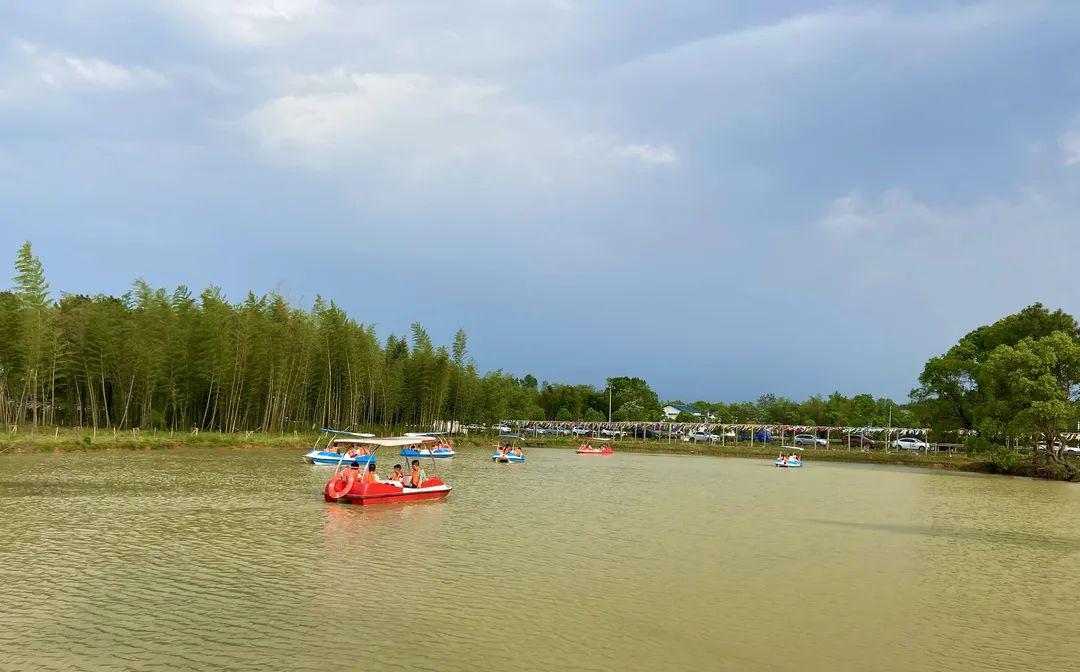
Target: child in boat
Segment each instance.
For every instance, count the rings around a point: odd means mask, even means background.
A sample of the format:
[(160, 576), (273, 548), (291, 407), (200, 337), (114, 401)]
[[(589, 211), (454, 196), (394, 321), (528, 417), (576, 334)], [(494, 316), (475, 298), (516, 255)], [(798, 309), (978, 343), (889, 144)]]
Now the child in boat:
[(393, 468), (393, 472), (391, 476), (391, 481), (396, 483), (403, 484), (405, 479), (405, 475), (400, 464), (395, 464)]
[(376, 472), (376, 465), (373, 463), (369, 463), (366, 471), (363, 475), (362, 481), (364, 484), (381, 482)]

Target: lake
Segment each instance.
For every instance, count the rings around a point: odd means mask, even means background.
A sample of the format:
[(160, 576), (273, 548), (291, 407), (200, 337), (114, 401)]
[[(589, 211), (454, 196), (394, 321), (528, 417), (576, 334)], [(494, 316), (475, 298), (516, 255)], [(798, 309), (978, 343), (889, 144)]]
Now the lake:
[[(803, 470), (775, 470), (768, 461), (631, 454), (580, 457), (567, 450), (531, 449), (525, 465), (494, 465), (483, 450), (467, 449), (438, 467), (455, 491), (443, 501), (360, 507), (323, 503), (320, 490), (333, 470), (304, 464), (297, 450), (191, 450), (0, 456), (0, 670), (188, 669), (273, 670), (1077, 670), (1080, 650), (1080, 486), (1061, 483), (897, 468), (808, 462)], [(383, 452), (382, 474), (400, 458)]]

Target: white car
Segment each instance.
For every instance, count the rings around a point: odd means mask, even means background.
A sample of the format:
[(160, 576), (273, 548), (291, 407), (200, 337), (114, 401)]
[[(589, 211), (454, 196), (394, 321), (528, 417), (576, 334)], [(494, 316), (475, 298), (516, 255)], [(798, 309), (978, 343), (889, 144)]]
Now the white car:
[(682, 441), (687, 442), (698, 442), (702, 441), (709, 442), (721, 441), (721, 436), (715, 434), (698, 431), (700, 432), (695, 432), (682, 436)]
[(803, 433), (804, 434), (799, 434), (794, 437), (794, 443), (797, 445), (804, 445), (827, 446), (828, 442), (826, 439), (817, 437), (811, 434)]
[(930, 445), (926, 442), (913, 437), (903, 437), (896, 440), (892, 443), (892, 447), (904, 450), (921, 450), (926, 451), (930, 449)]
[(583, 427), (573, 427), (570, 431), (573, 435), (580, 436), (587, 436), (590, 432), (589, 428)]
[(601, 430), (600, 434), (603, 436), (612, 437), (623, 437), (627, 435), (627, 433), (623, 431), (612, 429), (605, 429), (607, 428)]
[(500, 434), (508, 434), (512, 431), (510, 427), (504, 424), (500, 424), (497, 428)]

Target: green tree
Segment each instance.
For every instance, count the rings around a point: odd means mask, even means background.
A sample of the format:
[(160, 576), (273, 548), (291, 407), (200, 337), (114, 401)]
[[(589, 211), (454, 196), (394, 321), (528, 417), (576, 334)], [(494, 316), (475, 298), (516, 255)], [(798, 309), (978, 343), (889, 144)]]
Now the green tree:
[(1064, 456), (1060, 441), (1061, 429), (1072, 425), (1077, 419), (1076, 391), (1080, 385), (1080, 343), (1070, 332), (1058, 331), (1040, 338), (1025, 337), (1014, 346), (1000, 345), (995, 348), (976, 374), (982, 403), (978, 411), (982, 430), (989, 435), (1003, 431), (1014, 436), (1026, 434), (1037, 435), (1045, 444), (1046, 450), (1038, 453), (1066, 470), (1069, 479), (1076, 476), (1076, 469)]

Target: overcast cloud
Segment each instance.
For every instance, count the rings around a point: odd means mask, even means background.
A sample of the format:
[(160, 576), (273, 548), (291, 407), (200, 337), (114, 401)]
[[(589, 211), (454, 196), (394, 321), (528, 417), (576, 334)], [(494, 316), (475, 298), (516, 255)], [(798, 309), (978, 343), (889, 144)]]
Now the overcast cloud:
[(31, 239), (57, 292), (123, 292), (137, 275), (158, 286), (220, 284), (232, 298), (275, 290), (306, 306), (320, 293), (387, 336), (418, 319), (443, 342), (464, 326), (479, 365), (555, 381), (599, 383), (608, 375), (641, 375), (668, 398), (742, 400), (768, 391), (798, 397), (835, 390), (906, 396), (926, 359), (972, 328), (1038, 300), (1080, 314), (1073, 271), (1080, 263), (1080, 8), (1077, 3), (1022, 0), (975, 2), (580, 2), (572, 0), (350, 2), (331, 0), (74, 1), (8, 4), (0, 10), (0, 252), (12, 260), (18, 243)]

